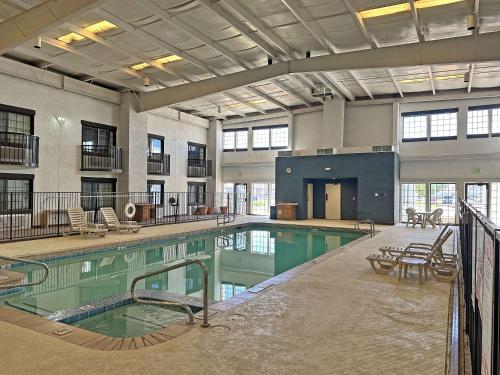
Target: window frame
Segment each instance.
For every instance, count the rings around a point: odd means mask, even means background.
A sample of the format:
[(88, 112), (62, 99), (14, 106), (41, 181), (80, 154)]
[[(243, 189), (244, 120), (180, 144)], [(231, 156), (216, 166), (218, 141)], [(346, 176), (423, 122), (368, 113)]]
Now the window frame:
[[(113, 191), (109, 193), (112, 200), (112, 207), (115, 208), (116, 206), (116, 198), (117, 178), (85, 177), (81, 177), (81, 185), (80, 194), (88, 194), (83, 192), (83, 184), (86, 183), (96, 184), (107, 183), (113, 184)], [(94, 198), (91, 195), (98, 192), (95, 192), (93, 188), (88, 198), (81, 197), (80, 195), (81, 205), (84, 211), (98, 211), (102, 207), (107, 207), (105, 206), (100, 206), (98, 200)], [(88, 199), (90, 201), (95, 201), (96, 203), (92, 209), (86, 209), (87, 205), (84, 205), (84, 199)], [(97, 193), (96, 198), (98, 197)]]
[(117, 131), (117, 128), (113, 126), (84, 120), (81, 120), (82, 130), (81, 137), (82, 135), (81, 141), (81, 145), (84, 146), (83, 130), (85, 127), (95, 129), (99, 132), (99, 130), (107, 131), (111, 134), (113, 135), (112, 140), (112, 142), (108, 142), (108, 144), (107, 145), (103, 145), (99, 144), (99, 135), (98, 138), (98, 144), (92, 146), (114, 147), (116, 147), (117, 143), (117, 139), (116, 135)]
[[(188, 142), (188, 160), (207, 160), (207, 146), (204, 144), (197, 143), (193, 142)], [(190, 147), (193, 147), (201, 150), (201, 149), (205, 150), (203, 152), (203, 156), (205, 157), (201, 158), (197, 157), (197, 158), (190, 157), (190, 153), (195, 151), (190, 151)]]
[[(2, 104), (0, 104), (0, 112), (3, 112), (15, 114), (25, 115), (30, 117), (30, 133), (26, 135), (34, 135), (34, 119), (37, 111), (29, 109), (20, 107), (19, 107)], [(27, 133), (10, 132), (10, 133), (19, 134), (25, 134)], [(7, 133), (9, 133), (9, 132), (7, 128)]]
[[(405, 143), (416, 142), (437, 141), (450, 140), (458, 140), (458, 117), (459, 108), (445, 108), (447, 109), (442, 109), (422, 111), (404, 112), (400, 113), (401, 122), (400, 126), (402, 135), (401, 142)], [(448, 113), (456, 113), (457, 115), (456, 132), (457, 134), (452, 136), (432, 136), (432, 125), (431, 121), (432, 115), (445, 114)], [(417, 117), (420, 116), (426, 116), (426, 137), (410, 138), (404, 138), (404, 117)]]
[[(248, 151), (248, 146), (249, 136), (248, 138), (249, 129), (247, 128), (231, 128), (227, 129), (223, 129), (223, 152), (235, 152)], [(237, 134), (240, 132), (246, 132), (247, 136), (247, 144), (245, 148), (238, 148), (237, 145)], [(234, 138), (233, 147), (231, 148), (226, 146), (224, 139), (224, 134), (226, 133), (234, 133)]]
[(151, 147), (151, 140), (159, 140), (161, 144), (161, 154), (164, 154), (164, 151), (165, 137), (158, 135), (148, 133), (147, 137), (148, 139), (148, 151), (149, 153), (153, 153)]
[[(258, 126), (252, 127), (252, 151), (273, 150), (282, 150), (287, 149), (290, 147), (289, 142), (289, 126), (286, 124), (282, 124), (280, 125)], [(272, 133), (271, 129), (277, 129), (279, 128), (286, 128), (288, 137), (286, 146), (272, 146)], [(268, 147), (255, 147), (254, 144), (254, 139), (253, 134), (255, 130), (265, 130), (263, 129), (268, 129), (269, 145)]]
[[(4, 210), (0, 209), (0, 214), (11, 214), (9, 213), (18, 214), (28, 214), (32, 213), (33, 209), (33, 197), (34, 193), (33, 189), (34, 175), (32, 174), (27, 174), (5, 173), (0, 173), (0, 180), (15, 181), (24, 181), (29, 180), (28, 189), (28, 203), (27, 208), (19, 209), (14, 209), (8, 208)], [(10, 192), (6, 191), (1, 193), (5, 193), (7, 201), (8, 203), (8, 195)]]
[(148, 178), (147, 182), (147, 186), (148, 202), (153, 204), (157, 204), (156, 203), (153, 198), (153, 193), (157, 193), (158, 192), (153, 192), (150, 190), (151, 186), (155, 185), (159, 185), (161, 187), (160, 196), (160, 201), (159, 205), (164, 205), (165, 189), (165, 181), (163, 180), (149, 180)]
[[(467, 139), (480, 138), (500, 137), (500, 131), (496, 132), (493, 132), (493, 118), (492, 114), (493, 110), (500, 110), (500, 104), (493, 104), (489, 105), (469, 106), (467, 108), (467, 128), (466, 126), (467, 136), (466, 134)], [(469, 126), (469, 112), (478, 110), (488, 110), (488, 133), (476, 134), (468, 134)], [(499, 116), (500, 118), (500, 113)]]
[[(206, 204), (207, 185), (206, 182), (188, 181), (187, 184), (187, 195), (188, 193), (187, 201), (187, 205), (190, 206), (205, 206)], [(191, 194), (190, 190), (190, 186), (198, 187), (197, 188), (195, 193), (196, 201), (197, 202), (191, 202), (190, 199)], [(199, 187), (201, 187), (202, 185), (204, 189), (203, 194), (203, 200), (202, 202), (198, 201), (198, 197), (200, 196)]]

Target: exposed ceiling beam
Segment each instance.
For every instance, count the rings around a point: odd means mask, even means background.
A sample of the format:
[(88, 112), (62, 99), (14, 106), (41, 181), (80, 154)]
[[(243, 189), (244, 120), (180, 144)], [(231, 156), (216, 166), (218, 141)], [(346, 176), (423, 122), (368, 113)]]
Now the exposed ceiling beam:
[(420, 42), (424, 42), (425, 40), (420, 24), (420, 23), (417, 10), (414, 3), (414, 0), (409, 0), (413, 21), (417, 34), (419, 41)]
[(459, 64), (500, 61), (500, 50), (497, 45), (500, 38), (500, 32), (492, 32), (478, 35), (428, 41), (424, 43), (417, 43), (380, 48), (379, 50), (364, 50), (332, 55), (312, 57), (305, 59), (274, 64), (247, 71), (234, 73), (189, 84), (159, 90), (153, 93), (145, 93), (141, 94), (143, 105), (142, 111), (170, 105), (180, 102), (266, 80), (273, 79), (282, 75), (298, 73), (338, 71), (423, 66), (446, 64)]
[(370, 90), (366, 85), (366, 84), (362, 82), (360, 78), (358, 77), (357, 73), (353, 71), (349, 71), (349, 72), (351, 76), (360, 88), (372, 99), (374, 99), (373, 95)]
[(469, 69), (469, 80), (467, 90), (468, 93), (470, 93), (472, 89), (473, 83), (474, 74), (475, 70), (475, 64), (470, 64)]
[(290, 108), (266, 94), (261, 92), (261, 91), (256, 88), (252, 86), (246, 86), (245, 89), (251, 92), (255, 95), (259, 96), (280, 108), (286, 111), (290, 110)]
[(428, 66), (428, 70), (429, 80), (431, 88), (433, 95), (437, 94), (436, 93), (434, 78), (431, 66)]
[(3, 54), (12, 49), (23, 44), (33, 38), (35, 38), (49, 30), (71, 20), (72, 19), (88, 12), (95, 8), (104, 4), (108, 0), (51, 0), (45, 1), (14, 16), (0, 23), (0, 54)]
[(296, 98), (308, 107), (311, 107), (312, 105), (310, 102), (299, 94), (295, 92), (290, 88), (282, 82), (278, 80), (272, 80), (271, 82), (283, 91), (287, 92), (288, 94), (293, 96)]
[(252, 108), (261, 113), (265, 115), (266, 111), (258, 106), (254, 104), (247, 101), (245, 101), (238, 97), (238, 96), (228, 92), (224, 92), (224, 95), (229, 98), (241, 104), (242, 105)]
[[(344, 3), (349, 10), (360, 30), (369, 44), (372, 49), (378, 49), (379, 46), (376, 40), (373, 36), (368, 30), (364, 21), (360, 14), (354, 8), (350, 1), (351, 0), (344, 0)], [(395, 88), (398, 92), (401, 97), (404, 96), (401, 88), (398, 81), (394, 77), (393, 73), (391, 69), (386, 69), (392, 81)]]

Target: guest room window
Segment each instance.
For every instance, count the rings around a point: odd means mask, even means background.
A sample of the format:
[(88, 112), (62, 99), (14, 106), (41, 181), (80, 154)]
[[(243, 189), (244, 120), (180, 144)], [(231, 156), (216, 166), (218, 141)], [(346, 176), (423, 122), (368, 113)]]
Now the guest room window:
[(147, 183), (147, 189), (149, 197), (149, 202), (155, 204), (163, 204), (164, 202), (164, 183), (166, 183), (162, 180), (148, 180)]
[(115, 207), (115, 198), (112, 193), (116, 192), (116, 179), (110, 178), (88, 178), (86, 177), (81, 179), (81, 200), (82, 208), (87, 211), (96, 211), (103, 207)]
[(111, 126), (86, 121), (82, 121), (82, 145), (87, 146), (100, 146), (104, 147), (115, 146), (116, 134), (116, 128)]
[(206, 201), (206, 183), (198, 182), (188, 182), (188, 205), (192, 206), (201, 205), (205, 205)]
[(30, 212), (32, 207), (33, 182), (34, 176), (32, 175), (13, 174), (7, 173), (2, 173), (0, 176), (0, 213), (23, 213)]
[(33, 134), (34, 120), (35, 111), (4, 105), (0, 105), (0, 132), (19, 133), (24, 134), (31, 135)]

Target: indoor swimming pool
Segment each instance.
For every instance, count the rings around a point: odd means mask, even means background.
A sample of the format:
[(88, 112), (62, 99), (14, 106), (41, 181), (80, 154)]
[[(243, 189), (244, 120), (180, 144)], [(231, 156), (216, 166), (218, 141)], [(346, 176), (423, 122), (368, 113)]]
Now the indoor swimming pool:
[[(71, 254), (61, 257), (44, 259), (49, 268), (48, 278), (43, 284), (16, 290), (0, 297), (0, 301), (7, 306), (42, 316), (46, 318), (115, 337), (128, 337), (156, 331), (176, 321), (187, 318), (183, 310), (133, 304), (129, 293), (132, 280), (136, 277), (189, 257), (197, 257), (203, 260), (209, 271), (208, 295), (210, 303), (227, 300), (264, 281), (361, 237), (363, 233), (346, 230), (327, 230), (274, 225), (270, 226), (247, 226), (161, 240), (147, 241), (130, 245)], [(203, 272), (196, 263), (188, 266), (153, 276), (139, 282), (136, 288), (148, 298), (181, 301), (191, 305), (194, 312), (200, 311), (203, 289)], [(16, 271), (26, 273), (29, 281), (40, 279), (42, 271), (33, 267), (12, 265)]]

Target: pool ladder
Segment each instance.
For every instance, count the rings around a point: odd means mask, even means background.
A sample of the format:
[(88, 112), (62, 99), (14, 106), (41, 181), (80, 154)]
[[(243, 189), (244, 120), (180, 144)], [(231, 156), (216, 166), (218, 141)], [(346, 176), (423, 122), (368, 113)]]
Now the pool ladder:
[(193, 264), (198, 264), (202, 270), (204, 274), (203, 306), (203, 322), (200, 327), (209, 327), (208, 318), (208, 268), (202, 260), (195, 258), (189, 258), (182, 261), (160, 269), (135, 278), (132, 282), (131, 287), (131, 295), (134, 302), (140, 304), (160, 306), (179, 306), (186, 310), (189, 316), (187, 324), (191, 325), (195, 324), (194, 319), (194, 315), (189, 305), (177, 302), (169, 301), (165, 301), (147, 300), (139, 298), (136, 293), (135, 288), (138, 281), (166, 272)]
[(222, 226), (220, 225), (225, 226), (226, 224), (234, 222), (236, 219), (236, 214), (228, 214), (230, 213), (224, 214), (221, 213), (216, 216), (217, 222), (217, 227)]
[[(374, 221), (370, 219), (365, 219), (367, 220), (358, 220), (354, 226), (356, 230), (360, 231), (364, 233), (369, 233), (373, 238), (375, 235), (375, 225)], [(369, 230), (361, 228), (361, 224), (369, 224), (370, 228)]]
[[(3, 260), (29, 264), (38, 266), (42, 267), (44, 271), (43, 275), (40, 280), (32, 282), (24, 283), (9, 285), (0, 286), (0, 290), (5, 290), (31, 286), (39, 285), (46, 281), (49, 273), (49, 268), (45, 263), (37, 261), (24, 259), (20, 258), (3, 256), (0, 255), (0, 261)], [(6, 269), (5, 267), (1, 267), (1, 269)]]

